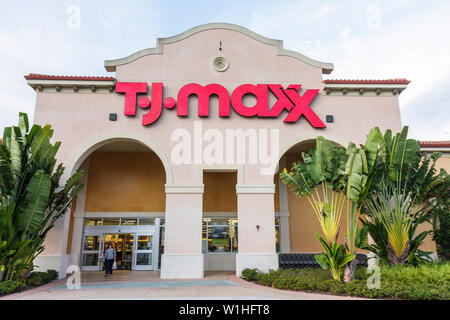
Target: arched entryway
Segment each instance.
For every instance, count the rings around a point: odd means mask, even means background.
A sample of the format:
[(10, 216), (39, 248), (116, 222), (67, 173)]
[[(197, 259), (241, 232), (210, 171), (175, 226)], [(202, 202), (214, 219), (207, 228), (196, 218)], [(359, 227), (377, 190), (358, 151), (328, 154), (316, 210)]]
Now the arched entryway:
[(101, 258), (105, 243), (111, 243), (117, 249), (117, 265), (119, 269), (136, 270), (158, 270), (160, 265), (160, 257), (164, 249), (165, 213), (166, 197), (164, 188), (168, 179), (167, 170), (159, 155), (141, 141), (133, 139), (121, 138), (112, 138), (90, 147), (81, 154), (79, 161), (75, 161), (72, 171), (76, 171), (78, 163), (85, 173), (83, 180), (85, 186), (78, 195), (71, 211), (67, 227), (68, 233), (67, 253), (69, 257), (69, 264), (81, 265), (82, 270), (102, 270)]

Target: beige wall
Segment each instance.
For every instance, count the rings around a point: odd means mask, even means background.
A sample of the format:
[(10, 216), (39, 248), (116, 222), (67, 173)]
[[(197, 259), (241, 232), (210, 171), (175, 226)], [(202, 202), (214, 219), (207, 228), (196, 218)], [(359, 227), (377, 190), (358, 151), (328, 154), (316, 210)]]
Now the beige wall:
[(203, 177), (204, 188), (203, 201), (203, 212), (237, 212), (237, 198), (236, 194), (237, 172), (204, 172)]
[(165, 212), (165, 193), (164, 189), (165, 179), (165, 174), (161, 162), (155, 153), (151, 152), (94, 152), (90, 157), (85, 210), (92, 212)]
[[(322, 68), (301, 59), (281, 54), (277, 43), (225, 28), (216, 28), (198, 32), (165, 45), (160, 54), (147, 55), (117, 67), (115, 76), (118, 82), (147, 82), (150, 86), (155, 82), (164, 84), (164, 98), (176, 96), (181, 87), (189, 83), (209, 84), (216, 83), (225, 87), (230, 94), (241, 84), (280, 84), (284, 87), (294, 84), (302, 84), (302, 94), (308, 89), (320, 89), (310, 107), (324, 122), (326, 115), (334, 115), (334, 122), (319, 130), (311, 126), (303, 116), (294, 124), (283, 123), (286, 113), (277, 118), (245, 118), (233, 111), (229, 118), (218, 117), (218, 97), (212, 97), (209, 118), (197, 117), (197, 97), (189, 98), (189, 117), (177, 117), (176, 110), (164, 109), (158, 121), (147, 127), (141, 125), (142, 115), (149, 112), (138, 107), (136, 117), (124, 116), (124, 95), (114, 92), (82, 90), (78, 92), (66, 91), (37, 91), (34, 122), (40, 124), (51, 124), (54, 130), (54, 141), (63, 141), (57, 159), (66, 166), (65, 178), (78, 168), (87, 156), (100, 145), (114, 139), (131, 139), (148, 146), (163, 160), (165, 172), (156, 156), (144, 153), (133, 156), (116, 154), (109, 160), (107, 154), (91, 154), (86, 204), (86, 211), (167, 211), (166, 236), (167, 252), (201, 254), (201, 221), (203, 201), (197, 188), (202, 182), (202, 171), (206, 166), (193, 162), (179, 165), (171, 161), (171, 153), (176, 143), (171, 138), (176, 129), (185, 129), (193, 136), (195, 125), (201, 121), (203, 132), (209, 129), (219, 130), (224, 136), (228, 129), (278, 129), (280, 145), (276, 147), (281, 155), (298, 142), (315, 138), (320, 135), (344, 145), (349, 141), (364, 142), (369, 127), (379, 126), (383, 130), (390, 128), (395, 132), (401, 129), (398, 95), (327, 95), (323, 90)], [(243, 253), (274, 254), (273, 211), (278, 209), (273, 194), (249, 194), (244, 192), (238, 196), (237, 208), (242, 241), (247, 241), (242, 247)], [(302, 249), (300, 244), (318, 244), (312, 233), (314, 220), (300, 199), (292, 200), (290, 195), (292, 246), (293, 251)], [(251, 164), (247, 156), (239, 171), (241, 184), (249, 189), (259, 186), (263, 192), (273, 184), (273, 173), (263, 176), (260, 169), (267, 166)], [(68, 219), (54, 228), (46, 243), (56, 254), (65, 253)], [(213, 66), (214, 59), (221, 54), (228, 59), (230, 67), (224, 72), (217, 72)], [(197, 192), (181, 194), (175, 192), (165, 197), (164, 184)], [(108, 121), (108, 113), (117, 113), (117, 121)], [(269, 106), (273, 105), (278, 99), (270, 93)], [(251, 96), (243, 99), (247, 106), (254, 102)], [(223, 42), (223, 52), (217, 51), (219, 39)], [(296, 227), (304, 227), (305, 232), (295, 233)], [(181, 239), (180, 230), (189, 230)], [(227, 211), (237, 207), (230, 203)], [(258, 232), (254, 224), (262, 226)]]
[[(435, 167), (438, 171), (442, 168), (446, 170), (448, 172), (450, 172), (450, 155), (448, 152), (447, 154), (443, 154), (440, 159), (437, 160)], [(432, 235), (428, 235), (425, 239), (421, 247), (419, 248), (423, 251), (427, 251), (436, 252), (436, 245), (434, 241), (432, 239)], [(416, 231), (417, 235), (423, 231), (427, 231), (432, 230), (432, 226), (431, 223), (426, 222), (420, 225), (419, 225)]]

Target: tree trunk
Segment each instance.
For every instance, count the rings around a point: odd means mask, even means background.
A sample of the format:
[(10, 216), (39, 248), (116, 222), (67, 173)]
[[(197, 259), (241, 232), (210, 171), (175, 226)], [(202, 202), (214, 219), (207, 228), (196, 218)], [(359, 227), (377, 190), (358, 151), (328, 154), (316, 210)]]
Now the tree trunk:
[(346, 283), (350, 282), (353, 278), (354, 272), (356, 268), (358, 262), (355, 255), (355, 259), (354, 259), (346, 264), (345, 267), (344, 271), (343, 282)]
[(387, 249), (388, 255), (388, 260), (391, 266), (397, 266), (398, 264), (402, 264), (406, 262), (408, 258), (409, 254), (409, 249), (410, 245), (408, 240), (407, 245), (405, 249), (400, 257), (396, 256), (388, 239), (388, 251)]

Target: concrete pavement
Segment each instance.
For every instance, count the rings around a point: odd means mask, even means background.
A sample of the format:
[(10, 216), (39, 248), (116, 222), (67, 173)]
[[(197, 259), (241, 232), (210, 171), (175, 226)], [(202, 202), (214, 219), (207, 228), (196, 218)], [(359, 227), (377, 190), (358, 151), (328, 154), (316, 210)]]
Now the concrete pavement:
[(67, 289), (65, 278), (37, 288), (0, 298), (4, 300), (39, 300), (43, 299), (68, 300), (110, 300), (119, 299), (127, 300), (131, 299), (142, 300), (164, 299), (187, 300), (260, 300), (275, 299), (288, 300), (292, 299), (301, 300), (330, 300), (359, 299), (350, 297), (290, 291), (281, 290), (262, 286), (237, 278), (233, 272), (205, 272), (204, 279), (176, 280), (160, 280), (158, 271), (114, 271), (112, 278), (105, 278), (102, 272), (81, 272), (81, 289)]

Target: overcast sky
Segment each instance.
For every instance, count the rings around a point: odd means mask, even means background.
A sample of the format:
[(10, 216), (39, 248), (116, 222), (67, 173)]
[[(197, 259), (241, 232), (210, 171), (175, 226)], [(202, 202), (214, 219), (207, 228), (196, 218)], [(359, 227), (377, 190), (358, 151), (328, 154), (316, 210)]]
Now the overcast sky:
[(409, 1), (405, 0), (385, 1), (352, 0), (334, 1), (163, 1), (121, 1), (117, 0), (75, 1), (46, 0), (32, 1), (1, 1), (0, 22), (0, 133), (4, 126), (16, 124), (19, 111), (24, 111), (32, 115), (34, 111), (35, 94), (22, 77), (30, 72), (63, 75), (112, 75), (103, 68), (103, 60), (121, 58), (139, 50), (155, 46), (157, 37), (166, 37), (175, 35), (197, 25), (213, 22), (224, 22), (237, 24), (248, 28), (266, 37), (284, 40), (284, 47), (321, 61), (334, 63), (335, 70), (325, 78), (340, 79), (380, 79), (404, 77), (412, 81), (400, 97), (402, 123), (410, 126), (410, 136), (422, 140), (450, 140), (450, 22), (450, 1)]

